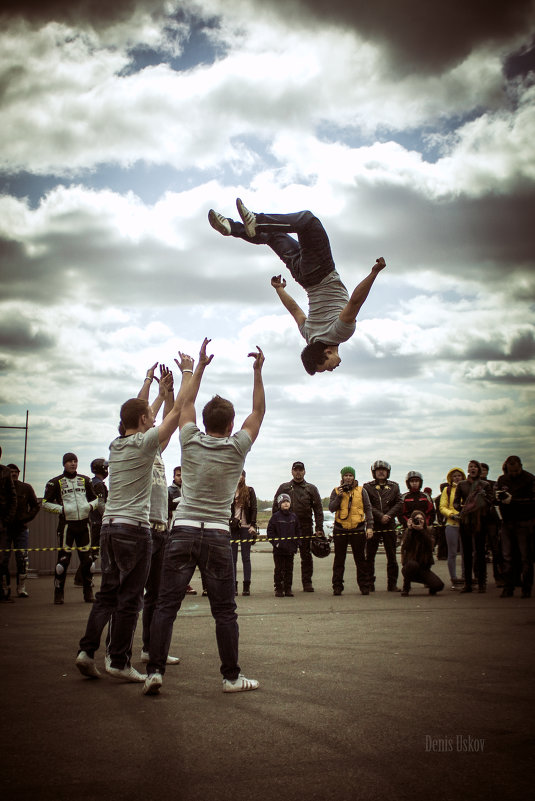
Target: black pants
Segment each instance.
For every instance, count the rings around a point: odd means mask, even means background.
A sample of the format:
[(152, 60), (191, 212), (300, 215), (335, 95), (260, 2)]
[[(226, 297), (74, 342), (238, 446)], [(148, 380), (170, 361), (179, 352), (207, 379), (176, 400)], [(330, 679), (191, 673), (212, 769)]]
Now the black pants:
[[(63, 590), (65, 585), (67, 571), (71, 560), (72, 554), (71, 548), (75, 545), (79, 549), (89, 545), (90, 538), (88, 520), (68, 521), (57, 533), (59, 550), (54, 583), (55, 588)], [(92, 561), (89, 551), (78, 550), (82, 580), (84, 590), (88, 590), (92, 587), (91, 570)]]
[(428, 568), (423, 567), (417, 562), (409, 559), (402, 568), (402, 573), (404, 578), (403, 591), (410, 591), (411, 582), (423, 583), (428, 587), (431, 594), (444, 590), (444, 584), (440, 578)]
[(466, 523), (460, 522), (460, 533), (464, 559), (465, 581), (466, 586), (472, 586), (473, 564), (473, 553), (475, 550), (475, 573), (477, 581), (480, 586), (486, 586), (486, 531), (482, 523), (478, 531), (473, 531), (472, 527)]
[(292, 589), (293, 573), (294, 554), (280, 553), (279, 554), (275, 549), (273, 553), (274, 563), (274, 585), (276, 591), (288, 591)]
[(397, 580), (399, 573), (399, 566), (396, 558), (397, 534), (395, 530), (389, 531), (375, 532), (372, 538), (366, 540), (366, 554), (371, 584), (375, 583), (375, 558), (381, 539), (382, 539), (387, 559), (387, 585), (389, 589), (393, 589), (396, 585)]
[(368, 589), (370, 581), (368, 566), (365, 553), (366, 541), (366, 532), (338, 533), (335, 529), (333, 538), (334, 544), (334, 555), (332, 581), (333, 589), (344, 590), (344, 575), (346, 558), (348, 545), (351, 545), (352, 553), (356, 568), (357, 583), (361, 591)]

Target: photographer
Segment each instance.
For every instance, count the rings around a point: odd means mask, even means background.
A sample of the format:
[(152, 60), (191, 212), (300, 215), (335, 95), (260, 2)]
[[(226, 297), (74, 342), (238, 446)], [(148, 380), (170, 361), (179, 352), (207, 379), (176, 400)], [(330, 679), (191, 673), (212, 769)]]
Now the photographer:
[(429, 588), (429, 595), (435, 595), (444, 589), (444, 583), (430, 568), (434, 564), (433, 553), (433, 537), (426, 525), (425, 514), (419, 510), (414, 510), (407, 522), (407, 528), (404, 534), (401, 546), (402, 573), (404, 578), (401, 596), (408, 596), (411, 588), (411, 581), (421, 583)]
[(329, 503), (329, 510), (335, 513), (335, 521), (333, 530), (334, 548), (333, 576), (332, 578), (333, 594), (337, 596), (342, 594), (344, 587), (344, 573), (348, 543), (351, 547), (356, 567), (357, 582), (362, 595), (369, 595), (370, 574), (365, 554), (366, 541), (373, 536), (373, 520), (372, 509), (368, 494), (365, 489), (359, 486), (355, 476), (355, 471), (353, 467), (348, 466), (341, 468), (341, 484), (332, 490)]
[(501, 534), (503, 555), (505, 565), (504, 588), (500, 597), (513, 597), (515, 585), (514, 566), (514, 554), (518, 551), (521, 561), (521, 598), (531, 598), (533, 579), (533, 574), (535, 507), (535, 476), (523, 469), (520, 458), (516, 456), (509, 456), (504, 463), (504, 474), (496, 481), (495, 497), (501, 513), (503, 521)]

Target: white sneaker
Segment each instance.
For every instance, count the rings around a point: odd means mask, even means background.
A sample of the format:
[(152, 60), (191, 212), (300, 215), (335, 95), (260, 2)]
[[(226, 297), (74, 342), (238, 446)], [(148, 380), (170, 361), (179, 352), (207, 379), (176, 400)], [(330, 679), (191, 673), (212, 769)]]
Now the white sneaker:
[(211, 208), (208, 214), (208, 219), (211, 226), (222, 235), (227, 236), (231, 235), (231, 228), (229, 220), (225, 217), (219, 213), (212, 209)]
[(240, 216), (244, 224), (247, 236), (253, 238), (256, 233), (256, 217), (254, 213), (247, 209), (240, 198), (237, 198), (236, 205)]
[(240, 692), (254, 690), (259, 687), (259, 681), (252, 679), (248, 679), (241, 673), (238, 678), (234, 681), (223, 679), (223, 692)]
[(85, 651), (80, 651), (76, 658), (75, 664), (81, 673), (83, 675), (90, 678), (100, 678), (101, 674), (97, 667), (93, 658), (89, 657)]
[(132, 682), (144, 682), (147, 677), (147, 674), (140, 674), (136, 669), (131, 666), (127, 666), (121, 669), (111, 667), (111, 665), (106, 667), (106, 672), (112, 677)]
[[(180, 663), (180, 658), (174, 656), (168, 655), (166, 661), (166, 665), (176, 665)], [(141, 654), (141, 663), (149, 663), (149, 652), (143, 651), (142, 649)]]
[(161, 687), (163, 683), (163, 679), (161, 674), (157, 671), (151, 674), (146, 677), (143, 690), (143, 695), (154, 695), (158, 694)]

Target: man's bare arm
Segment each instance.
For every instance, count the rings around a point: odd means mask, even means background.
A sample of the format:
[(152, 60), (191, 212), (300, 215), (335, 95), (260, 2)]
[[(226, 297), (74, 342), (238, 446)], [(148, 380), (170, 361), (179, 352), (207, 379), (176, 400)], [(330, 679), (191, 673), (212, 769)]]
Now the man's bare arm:
[(181, 412), (187, 387), (192, 380), (194, 360), (189, 355), (179, 352), (180, 360), (175, 360), (182, 374), (181, 386), (173, 405), (171, 409), (158, 428), (158, 435), (160, 444), (163, 445), (168, 443), (172, 435), (178, 427)]
[(242, 426), (242, 430), (247, 431), (253, 443), (256, 440), (265, 414), (265, 395), (262, 377), (262, 369), (265, 359), (263, 351), (256, 345), (258, 353), (249, 353), (248, 357), (254, 357), (253, 372), (254, 377), (253, 386), (253, 397), (252, 410), (251, 414), (247, 417)]
[(275, 289), (282, 303), (292, 316), (299, 328), (306, 320), (306, 316), (304, 312), (297, 303), (286, 290), (286, 280), (280, 276), (273, 276), (271, 280), (271, 284)]
[(146, 376), (137, 397), (140, 399), (146, 400), (148, 403), (150, 388), (151, 384), (154, 379), (154, 371), (158, 365), (158, 361), (153, 365), (147, 369)]
[(200, 349), (198, 364), (190, 380), (185, 388), (181, 409), (179, 424), (180, 429), (189, 422), (196, 423), (196, 418), (195, 403), (205, 368), (213, 360), (213, 354), (207, 357), (206, 350), (207, 346), (211, 340), (205, 337)]
[(340, 321), (347, 323), (352, 323), (356, 320), (358, 313), (366, 299), (375, 280), (380, 271), (386, 267), (385, 259), (381, 257), (376, 260), (375, 266), (374, 264), (369, 275), (364, 278), (353, 291), (349, 301), (340, 313), (339, 317)]

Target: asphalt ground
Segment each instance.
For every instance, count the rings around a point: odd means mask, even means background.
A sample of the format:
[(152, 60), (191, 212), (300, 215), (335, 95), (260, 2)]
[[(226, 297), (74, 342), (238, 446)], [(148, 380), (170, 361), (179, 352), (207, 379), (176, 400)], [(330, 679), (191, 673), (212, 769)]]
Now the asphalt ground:
[[(187, 596), (175, 624), (170, 653), (181, 656), (181, 665), (167, 669), (160, 696), (142, 696), (142, 685), (122, 682), (106, 676), (99, 680), (84, 679), (73, 664), (90, 609), (68, 575), (65, 606), (53, 606), (53, 577), (43, 577), (27, 582), (31, 598), (0, 605), (2, 716), (2, 798), (6, 801), (154, 801), (261, 801), (404, 799), (524, 799), (533, 795), (535, 599), (501, 599), (491, 579), (487, 594), (462, 595), (449, 589), (433, 598), (418, 584), (407, 599), (386, 591), (385, 556), (377, 556), (377, 591), (369, 596), (359, 595), (350, 553), (346, 569), (346, 590), (340, 598), (331, 594), (332, 557), (315, 561), (315, 593), (302, 593), (299, 580), (294, 580), (295, 599), (273, 597), (273, 560), (268, 545), (257, 545), (253, 554), (252, 596), (238, 598), (241, 667), (245, 675), (260, 680), (258, 691), (223, 695), (213, 623), (206, 598), (201, 597), (198, 573), (193, 577), (198, 596)], [(435, 570), (446, 580), (446, 562), (438, 562)], [(139, 655), (141, 643), (138, 625), (134, 654)], [(97, 663), (103, 668), (103, 651), (97, 652)]]

